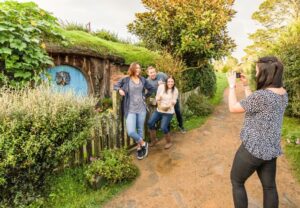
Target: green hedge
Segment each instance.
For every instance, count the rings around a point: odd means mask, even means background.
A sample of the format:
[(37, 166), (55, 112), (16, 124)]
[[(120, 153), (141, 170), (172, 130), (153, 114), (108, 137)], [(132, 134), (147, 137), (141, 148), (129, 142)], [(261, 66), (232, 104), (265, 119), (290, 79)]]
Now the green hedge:
[(182, 72), (181, 75), (181, 85), (180, 87), (183, 93), (184, 92), (190, 91), (198, 87), (200, 87), (200, 92), (204, 95), (210, 97), (211, 97), (215, 94), (216, 88), (216, 76), (214, 71), (213, 70), (213, 66), (209, 64), (207, 64), (202, 67), (189, 68)]
[(70, 153), (84, 144), (90, 133), (90, 129), (92, 125), (94, 100), (87, 98), (78, 99), (73, 94), (61, 94), (55, 93), (46, 87), (41, 87), (37, 89), (26, 89), (19, 91), (0, 90), (0, 191), (0, 207), (18, 207), (30, 204), (38, 199), (43, 192), (45, 179), (62, 163), (69, 160)]
[(286, 32), (283, 33), (277, 42), (274, 46), (272, 53), (275, 53), (282, 61), (284, 65), (284, 85), (288, 92), (289, 98), (289, 103), (288, 107), (286, 111), (288, 115), (300, 118), (300, 21), (298, 21), (289, 26)]

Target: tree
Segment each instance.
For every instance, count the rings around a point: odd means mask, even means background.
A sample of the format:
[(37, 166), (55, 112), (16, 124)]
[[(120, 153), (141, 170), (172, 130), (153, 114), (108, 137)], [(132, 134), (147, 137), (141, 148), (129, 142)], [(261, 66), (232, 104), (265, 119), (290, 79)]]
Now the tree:
[(188, 66), (197, 66), (201, 62), (206, 61), (213, 58), (217, 59), (227, 54), (235, 45), (233, 41), (228, 35), (227, 24), (236, 12), (231, 8), (235, 0), (165, 0), (161, 1), (155, 0), (141, 0), (148, 11), (143, 13), (137, 13), (135, 21), (127, 26), (130, 32), (140, 37), (147, 47), (154, 50), (163, 50), (168, 52), (174, 57), (182, 59)]
[(294, 20), (298, 19), (300, 16), (300, 0), (266, 0), (259, 6), (259, 10), (253, 13), (252, 18), (260, 23), (265, 27), (269, 29), (280, 28), (287, 25), (289, 23)]
[(296, 20), (300, 17), (300, 0), (266, 0), (259, 6), (259, 10), (253, 13), (252, 18), (260, 23), (264, 28), (259, 29), (254, 33), (249, 35), (249, 39), (253, 40), (253, 44), (249, 46), (245, 49), (247, 56), (251, 56), (256, 53), (256, 57), (267, 52), (267, 51), (271, 49), (272, 45), (277, 39), (284, 30), (289, 23)]

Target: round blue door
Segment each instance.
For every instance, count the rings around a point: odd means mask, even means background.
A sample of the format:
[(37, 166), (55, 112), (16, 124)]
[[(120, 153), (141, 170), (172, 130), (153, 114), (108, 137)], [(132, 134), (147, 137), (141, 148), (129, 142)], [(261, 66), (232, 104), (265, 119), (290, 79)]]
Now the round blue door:
[(51, 80), (50, 81), (52, 86), (55, 91), (62, 92), (72, 91), (75, 95), (83, 96), (87, 96), (88, 94), (88, 86), (87, 81), (81, 71), (73, 67), (64, 65), (60, 65), (62, 66), (57, 66), (53, 68), (48, 69), (48, 71), (47, 71), (50, 75), (51, 76)]

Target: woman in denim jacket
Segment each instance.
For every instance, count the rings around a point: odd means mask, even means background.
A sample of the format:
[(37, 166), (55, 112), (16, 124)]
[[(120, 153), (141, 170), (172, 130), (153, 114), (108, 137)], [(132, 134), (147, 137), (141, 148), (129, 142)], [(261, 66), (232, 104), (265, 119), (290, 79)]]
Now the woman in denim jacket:
[[(148, 155), (148, 143), (143, 140), (144, 126), (146, 115), (146, 105), (145, 98), (149, 96), (154, 92), (154, 88), (148, 82), (144, 77), (140, 76), (141, 69), (139, 64), (134, 62), (130, 66), (128, 72), (128, 76), (123, 78), (117, 82), (114, 86), (114, 90), (118, 91), (121, 96), (123, 97), (122, 102), (122, 109), (126, 119), (126, 125), (127, 131), (129, 136), (134, 139), (137, 144), (137, 158), (141, 160)], [(144, 91), (147, 90), (147, 93)]]

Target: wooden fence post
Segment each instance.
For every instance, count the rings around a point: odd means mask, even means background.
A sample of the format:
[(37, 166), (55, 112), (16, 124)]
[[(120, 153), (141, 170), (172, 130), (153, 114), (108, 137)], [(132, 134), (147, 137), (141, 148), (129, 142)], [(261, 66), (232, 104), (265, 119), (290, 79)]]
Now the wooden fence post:
[(123, 116), (121, 114), (121, 107), (122, 109), (121, 103), (121, 99), (116, 91), (113, 91), (112, 95), (113, 111), (114, 122), (113, 123), (113, 129), (115, 129), (116, 145), (117, 148), (123, 147), (124, 143), (124, 141), (123, 143), (124, 138), (122, 134), (123, 130), (123, 126), (122, 124), (123, 120)]

